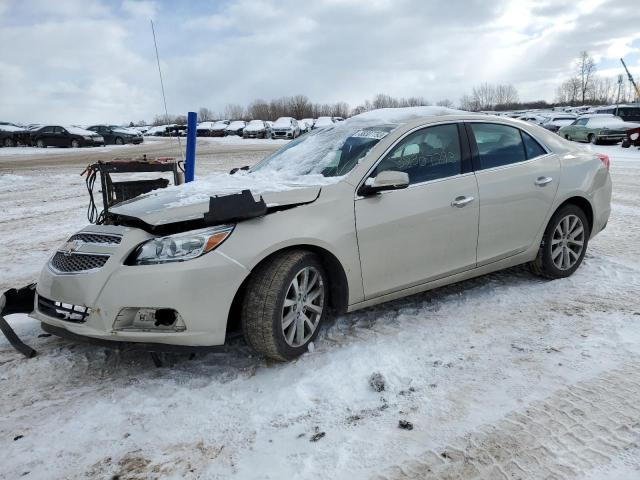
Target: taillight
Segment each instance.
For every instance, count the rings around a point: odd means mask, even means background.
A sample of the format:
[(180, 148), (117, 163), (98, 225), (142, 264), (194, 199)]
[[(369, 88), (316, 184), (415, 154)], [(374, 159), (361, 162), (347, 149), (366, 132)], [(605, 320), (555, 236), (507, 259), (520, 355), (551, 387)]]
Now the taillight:
[(595, 155), (601, 160), (607, 169), (608, 171), (610, 167), (610, 160), (608, 155), (600, 153), (596, 153)]

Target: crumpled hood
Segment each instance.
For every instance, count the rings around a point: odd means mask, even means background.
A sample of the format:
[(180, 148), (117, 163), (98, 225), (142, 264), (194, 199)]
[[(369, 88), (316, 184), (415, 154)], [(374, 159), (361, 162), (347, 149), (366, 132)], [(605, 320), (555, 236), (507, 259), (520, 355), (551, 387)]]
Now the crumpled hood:
[[(204, 214), (209, 210), (209, 198), (202, 198), (202, 194), (197, 196), (197, 201), (192, 201), (181, 192), (179, 188), (173, 188), (166, 190), (157, 190), (151, 193), (119, 204), (109, 209), (110, 213), (127, 217), (139, 219), (149, 225), (156, 226), (185, 221), (202, 219)], [(289, 207), (301, 204), (310, 203), (317, 199), (321, 190), (321, 186), (293, 186), (290, 189), (270, 192), (266, 191), (258, 193), (252, 192), (255, 200), (259, 200), (261, 195), (270, 210)], [(211, 192), (209, 196), (227, 195), (231, 193), (227, 191), (222, 193)]]

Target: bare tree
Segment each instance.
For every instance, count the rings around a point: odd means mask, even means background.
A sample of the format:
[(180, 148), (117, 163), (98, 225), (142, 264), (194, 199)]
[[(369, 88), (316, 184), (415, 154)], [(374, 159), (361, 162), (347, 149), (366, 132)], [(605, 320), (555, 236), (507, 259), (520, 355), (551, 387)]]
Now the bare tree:
[(450, 108), (453, 107), (453, 102), (450, 100), (446, 98), (441, 100), (440, 100), (435, 104), (438, 106)]
[(460, 109), (468, 111), (478, 111), (481, 109), (479, 103), (471, 96), (466, 94), (461, 97), (459, 101), (459, 105)]
[(478, 86), (473, 87), (472, 94), (473, 101), (478, 105), (480, 110), (491, 110), (496, 103), (496, 87), (493, 85), (486, 82)]
[(518, 92), (514, 86), (510, 84), (500, 84), (495, 87), (495, 105), (506, 105), (513, 104), (518, 102), (519, 98)]
[(214, 120), (214, 114), (209, 108), (203, 107), (199, 109), (198, 114), (198, 121), (204, 122), (206, 121), (210, 121)]
[(238, 120), (244, 118), (245, 111), (244, 107), (238, 104), (226, 104), (224, 112), (224, 118), (231, 120)]
[(596, 67), (594, 59), (589, 55), (587, 51), (582, 51), (576, 62), (576, 69), (577, 77), (580, 82), (581, 101), (584, 104), (588, 92), (592, 86), (593, 78), (596, 71)]

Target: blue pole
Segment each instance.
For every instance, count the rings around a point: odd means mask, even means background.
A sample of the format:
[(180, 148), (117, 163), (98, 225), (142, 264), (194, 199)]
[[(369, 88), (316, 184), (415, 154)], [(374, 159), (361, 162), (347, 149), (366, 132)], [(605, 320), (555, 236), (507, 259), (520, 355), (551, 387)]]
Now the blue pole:
[(195, 163), (196, 141), (197, 116), (196, 112), (188, 112), (186, 157), (185, 164), (185, 182), (190, 182), (194, 180), (195, 174)]

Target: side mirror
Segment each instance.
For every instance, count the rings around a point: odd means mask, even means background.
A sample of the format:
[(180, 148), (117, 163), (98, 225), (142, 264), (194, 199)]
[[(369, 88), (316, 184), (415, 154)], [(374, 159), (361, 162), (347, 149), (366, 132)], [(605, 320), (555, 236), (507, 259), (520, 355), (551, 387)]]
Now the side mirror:
[(394, 171), (382, 171), (374, 178), (368, 178), (358, 191), (358, 194), (362, 196), (367, 196), (376, 194), (382, 191), (403, 189), (409, 187), (409, 177), (406, 172)]

